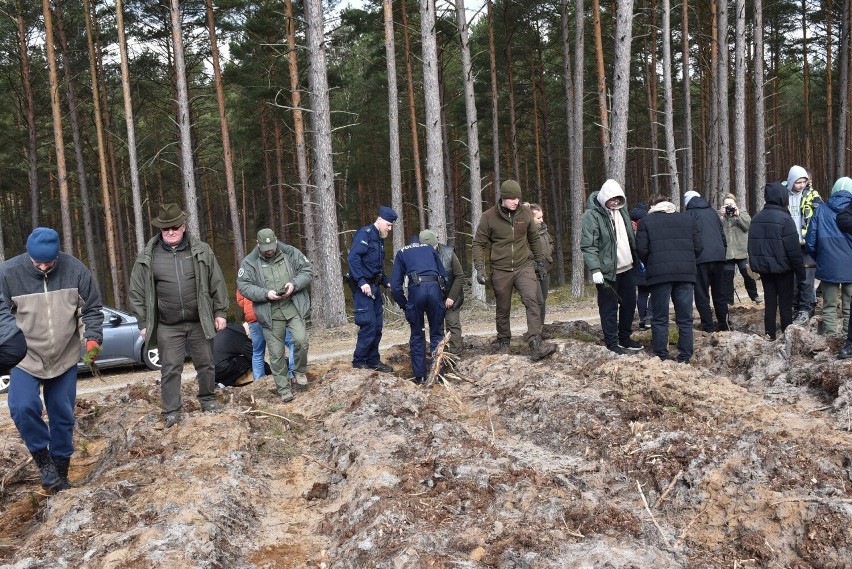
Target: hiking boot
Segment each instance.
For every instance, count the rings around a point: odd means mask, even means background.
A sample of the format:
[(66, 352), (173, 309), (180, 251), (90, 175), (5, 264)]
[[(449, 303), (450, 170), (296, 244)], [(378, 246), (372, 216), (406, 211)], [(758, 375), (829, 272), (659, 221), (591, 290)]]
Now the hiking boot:
[(382, 372), (389, 373), (393, 373), (393, 368), (389, 365), (380, 361), (374, 364), (361, 363), (357, 364), (353, 364), (353, 368), (358, 369), (369, 369)]
[(290, 392), (283, 394), (280, 395), (280, 399), (282, 403), (288, 403), (294, 400), (294, 395)]
[(70, 457), (60, 457), (51, 455), (51, 457), (56, 469), (60, 482), (54, 489), (55, 492), (72, 488), (68, 479), (68, 472), (70, 464)]
[(31, 453), (34, 460), (39, 469), (41, 484), (43, 489), (49, 491), (53, 490), (59, 485), (61, 481), (52, 458), (47, 448)]
[(838, 359), (847, 359), (852, 358), (852, 342), (846, 341), (844, 345), (840, 350), (837, 355)]
[(808, 311), (803, 310), (798, 312), (793, 322), (793, 324), (801, 326), (806, 324), (810, 319), (810, 315)]
[(626, 353), (625, 352), (620, 346), (616, 345), (617, 346), (608, 346), (607, 349), (612, 352), (618, 355), (623, 355)]
[(293, 379), (296, 384), (303, 387), (307, 387), (308, 383), (308, 379), (305, 373), (300, 373), (298, 372), (294, 374)]
[(221, 410), (224, 407), (215, 400), (208, 401), (203, 401), (200, 403), (202, 412), (216, 412)]
[(169, 413), (165, 415), (165, 427), (170, 428), (175, 425), (181, 420), (181, 416), (179, 412), (172, 412), (174, 413)]
[(414, 376), (416, 377), (412, 378), (412, 382), (416, 385), (424, 385), (426, 382), (426, 378), (422, 376)]
[(551, 355), (556, 351), (557, 347), (553, 344), (543, 342), (540, 336), (534, 336), (529, 339), (530, 357), (532, 361), (538, 361)]
[(634, 340), (630, 339), (622, 342), (620, 341), (618, 347), (623, 350), (638, 351), (643, 349), (642, 345)]
[(496, 353), (501, 354), (508, 355), (510, 348), (510, 339), (498, 339), (496, 343)]

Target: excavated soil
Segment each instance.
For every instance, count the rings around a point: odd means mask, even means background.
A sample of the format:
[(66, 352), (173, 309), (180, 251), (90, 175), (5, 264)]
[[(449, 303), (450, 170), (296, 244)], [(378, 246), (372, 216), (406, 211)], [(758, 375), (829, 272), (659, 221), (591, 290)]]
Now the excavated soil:
[[(38, 492), (37, 472), (7, 415), (0, 418), (2, 482), (0, 500), (0, 565), (15, 568), (286, 568), (290, 567), (499, 568), (852, 567), (852, 422), (849, 362), (835, 359), (841, 340), (816, 335), (817, 322), (791, 327), (775, 343), (762, 339), (762, 308), (737, 305), (732, 310), (733, 332), (695, 335), (695, 357), (689, 365), (658, 361), (646, 351), (620, 357), (603, 349), (598, 325), (569, 319), (546, 326), (559, 348), (551, 358), (533, 364), (519, 336), (507, 356), (494, 353), (490, 337), (467, 336), (464, 355), (446, 381), (420, 388), (407, 380), (407, 348), (398, 346), (384, 354), (399, 375), (352, 370), (346, 356), (311, 364), (310, 388), (285, 405), (274, 396), (270, 379), (220, 391), (223, 412), (202, 414), (194, 397), (194, 381), (184, 381), (185, 419), (166, 431), (159, 416), (157, 379), (151, 372), (125, 389), (80, 396), (71, 480), (75, 488), (49, 497)], [(649, 330), (633, 336), (649, 345)]]

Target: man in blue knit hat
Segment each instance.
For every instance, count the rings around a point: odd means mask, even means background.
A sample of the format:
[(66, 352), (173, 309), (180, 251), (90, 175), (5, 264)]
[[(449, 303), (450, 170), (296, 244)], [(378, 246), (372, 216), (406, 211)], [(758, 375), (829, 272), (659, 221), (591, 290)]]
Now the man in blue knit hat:
[[(26, 339), (27, 354), (11, 372), (8, 399), (10, 414), (23, 440), (39, 468), (42, 488), (48, 491), (57, 491), (69, 488), (68, 473), (73, 447), (74, 410), (76, 399), (77, 366), (83, 342), (91, 356), (96, 357), (102, 338), (103, 318), (100, 293), (88, 268), (76, 258), (60, 251), (60, 240), (57, 232), (51, 228), (39, 227), (32, 232), (27, 241), (27, 251), (0, 265), (0, 290)], [(48, 423), (42, 419), (43, 407), (47, 409)], [(80, 319), (84, 325), (82, 329), (77, 325)]]
[(359, 326), (357, 341), (352, 362), (354, 368), (371, 369), (386, 372), (392, 372), (393, 368), (380, 360), (379, 345), (382, 337), (383, 321), (383, 307), (381, 287), (389, 288), (389, 282), (384, 270), (385, 257), (384, 250), (384, 240), (390, 232), (398, 216), (392, 208), (385, 206), (380, 206), (375, 222), (358, 230), (355, 235), (348, 255), (349, 273), (349, 283), (353, 295), (355, 324)]

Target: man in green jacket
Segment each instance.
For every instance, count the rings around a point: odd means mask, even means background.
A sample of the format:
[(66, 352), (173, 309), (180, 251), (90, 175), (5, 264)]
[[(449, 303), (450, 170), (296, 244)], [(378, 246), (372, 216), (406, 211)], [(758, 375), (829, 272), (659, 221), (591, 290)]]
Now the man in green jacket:
[(633, 267), (637, 262), (635, 237), (631, 221), (627, 212), (625, 194), (619, 183), (610, 179), (603, 184), (600, 191), (592, 193), (589, 197), (582, 218), (582, 229), (581, 248), (586, 266), (591, 273), (596, 288), (600, 319), (606, 347), (615, 354), (623, 354), (625, 350), (641, 350), (643, 346), (631, 339), (632, 323), (636, 306), (636, 284)]
[[(539, 283), (536, 275), (546, 275), (545, 256), (538, 231), (529, 208), (520, 206), (521, 187), (515, 180), (506, 180), (501, 185), (499, 203), (484, 212), (477, 227), (472, 249), (478, 282), (484, 285), (490, 279), (494, 291), (496, 304), (497, 348), (502, 353), (508, 353), (511, 338), (510, 317), (512, 290), (517, 289), (526, 308), (527, 332), (531, 358), (535, 361), (545, 358), (556, 350), (556, 346), (542, 341), (542, 326)], [(485, 253), (490, 253), (490, 276), (485, 270)]]
[(270, 365), (278, 394), (285, 403), (294, 400), (289, 375), (289, 359), (285, 350), (285, 336), (289, 329), (293, 343), (295, 375), (294, 382), (301, 388), (306, 388), (308, 382), (306, 374), (308, 347), (306, 320), (311, 306), (310, 285), (313, 276), (311, 263), (301, 251), (278, 240), (272, 229), (264, 228), (257, 233), (257, 245), (242, 262), (237, 277), (237, 286), (243, 296), (252, 301), (256, 317), (262, 328), (270, 356)]
[(226, 327), (226, 313), (229, 305), (228, 294), (222, 271), (210, 246), (186, 232), (186, 214), (175, 202), (161, 205), (159, 216), (150, 222), (161, 231), (149, 241), (137, 259), (132, 271), (129, 299), (131, 310), (137, 318), (141, 336), (145, 339), (146, 349), (158, 347), (161, 365), (161, 400), (167, 429), (180, 421), (182, 405), (180, 391), (181, 377), (187, 345), (196, 370), (199, 384), (198, 397), (202, 411), (214, 411), (220, 408), (215, 396), (215, 367), (213, 355), (213, 340), (217, 332)]

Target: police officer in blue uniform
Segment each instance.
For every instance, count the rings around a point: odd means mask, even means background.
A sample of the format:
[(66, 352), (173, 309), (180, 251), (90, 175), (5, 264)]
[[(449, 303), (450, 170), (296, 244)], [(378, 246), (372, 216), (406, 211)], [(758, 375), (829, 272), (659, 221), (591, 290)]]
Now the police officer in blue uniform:
[[(440, 258), (434, 246), (425, 243), (436, 242), (435, 234), (428, 229), (419, 233), (419, 241), (408, 245), (397, 252), (394, 261), (391, 282), (392, 297), (404, 311), (411, 330), (409, 343), (414, 383), (423, 384), (427, 373), (424, 333), (424, 312), (429, 323), (430, 339), (430, 354), (435, 350), (438, 344), (443, 338), (443, 322), (445, 313), (444, 292), (446, 273)], [(406, 276), (408, 280), (408, 294), (407, 299), (403, 287)]]
[(393, 368), (380, 360), (379, 349), (383, 326), (383, 309), (381, 287), (389, 285), (384, 269), (384, 241), (398, 216), (392, 208), (385, 206), (380, 206), (376, 222), (358, 230), (355, 235), (348, 255), (349, 273), (349, 283), (352, 290), (354, 305), (354, 320), (359, 329), (352, 363), (354, 368), (369, 369), (386, 372), (393, 372)]

